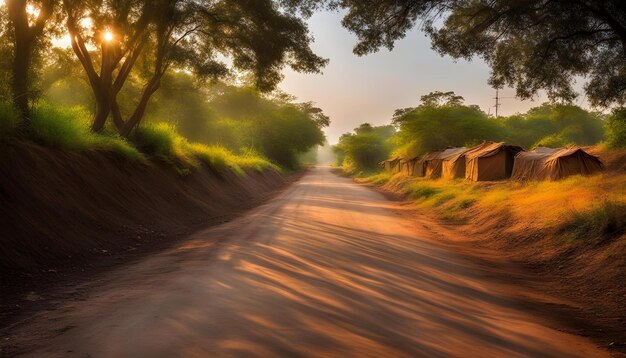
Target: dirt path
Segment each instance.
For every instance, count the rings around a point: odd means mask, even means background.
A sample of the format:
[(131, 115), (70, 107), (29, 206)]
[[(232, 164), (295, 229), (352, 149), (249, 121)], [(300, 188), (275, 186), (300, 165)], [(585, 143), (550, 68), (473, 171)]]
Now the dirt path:
[(127, 357), (228, 356), (302, 356), (539, 357), (591, 357), (608, 355), (589, 340), (560, 331), (556, 323), (531, 312), (514, 297), (520, 289), (492, 279), (496, 272), (490, 273), (470, 261), (423, 237), (429, 237), (424, 226), (399, 213), (400, 206), (372, 190), (332, 174), (328, 168), (318, 166), (283, 194), (241, 218), (196, 234), (180, 246), (109, 273), (90, 288), (83, 298), (34, 315), (12, 327), (1, 343), (5, 353), (22, 353), (28, 356)]

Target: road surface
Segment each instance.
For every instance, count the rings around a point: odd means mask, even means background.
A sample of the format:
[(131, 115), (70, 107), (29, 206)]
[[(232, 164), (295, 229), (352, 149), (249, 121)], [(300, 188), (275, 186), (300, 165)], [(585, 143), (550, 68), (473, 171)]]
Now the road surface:
[(196, 234), (176, 247), (110, 272), (82, 300), (69, 302), (53, 310), (39, 313), (17, 326), (8, 339), (22, 348), (26, 356), (127, 357), (279, 356), (434, 357), (592, 357), (607, 355), (589, 340), (557, 330), (543, 318), (526, 311), (507, 296), (507, 287), (486, 278), (474, 264), (444, 247), (426, 239), (426, 229), (398, 212), (399, 204), (390, 201), (371, 189), (335, 175), (326, 167), (316, 167), (286, 191), (266, 204), (235, 220)]

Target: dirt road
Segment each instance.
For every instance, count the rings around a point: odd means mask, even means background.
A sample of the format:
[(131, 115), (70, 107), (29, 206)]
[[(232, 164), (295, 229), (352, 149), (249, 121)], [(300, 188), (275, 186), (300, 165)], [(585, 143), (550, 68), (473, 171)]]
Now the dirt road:
[(555, 324), (524, 309), (508, 293), (518, 289), (503, 283), (496, 283), (472, 262), (427, 239), (426, 229), (398, 211), (400, 205), (367, 188), (332, 174), (329, 168), (317, 167), (278, 197), (240, 218), (196, 234), (179, 246), (108, 273), (89, 288), (83, 298), (37, 314), (19, 323), (2, 342), (26, 356), (129, 357), (226, 356), (352, 356), (401, 357), (591, 357), (608, 355), (589, 340), (562, 332)]

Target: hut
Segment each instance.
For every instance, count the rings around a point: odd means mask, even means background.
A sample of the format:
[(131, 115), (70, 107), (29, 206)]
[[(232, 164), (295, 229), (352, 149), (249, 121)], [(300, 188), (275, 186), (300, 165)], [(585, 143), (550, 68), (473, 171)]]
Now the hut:
[[(463, 147), (457, 148), (451, 148), (449, 147), (444, 150), (437, 153), (438, 154), (428, 161), (426, 168), (426, 176), (433, 178), (438, 178), (443, 177), (444, 162), (449, 158), (453, 157), (459, 153), (463, 153), (467, 151), (467, 148)], [(463, 177), (465, 174), (463, 171)]]
[(425, 167), (424, 163), (423, 158), (418, 156), (410, 159), (410, 176), (423, 177), (425, 174)]
[(603, 165), (599, 158), (586, 152), (581, 148), (577, 147), (567, 148), (553, 148), (539, 147), (534, 150), (529, 152), (521, 152), (516, 155), (511, 178), (518, 180), (558, 180), (573, 175), (589, 175), (603, 170)]
[(399, 162), (399, 172), (405, 175), (411, 175), (412, 173), (411, 160), (410, 158), (402, 158)]
[(422, 175), (433, 179), (441, 177), (441, 160), (439, 157), (442, 151), (438, 151), (436, 152), (431, 152), (426, 154), (422, 157), (420, 161), (422, 162), (424, 175)]
[(386, 171), (393, 172), (397, 172), (397, 168), (399, 164), (400, 158), (398, 157), (394, 157), (389, 159), (388, 159), (381, 162), (380, 164)]
[(447, 179), (465, 178), (466, 163), (465, 153), (470, 149), (464, 147), (460, 147), (458, 148), (453, 148), (449, 149), (445, 155), (442, 155), (442, 178)]
[(409, 176), (424, 176), (424, 172), (423, 168), (420, 163), (420, 157), (414, 157), (406, 159), (406, 174)]
[(465, 178), (474, 181), (486, 181), (506, 179), (511, 176), (515, 156), (520, 152), (524, 151), (521, 147), (501, 142), (485, 142), (480, 145), (471, 149), (465, 153), (466, 165)]

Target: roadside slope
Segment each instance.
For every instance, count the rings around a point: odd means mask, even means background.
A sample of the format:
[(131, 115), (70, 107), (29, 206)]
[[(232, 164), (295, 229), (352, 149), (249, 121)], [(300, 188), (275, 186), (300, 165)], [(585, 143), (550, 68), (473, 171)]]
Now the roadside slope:
[(54, 271), (58, 268), (133, 249), (142, 244), (149, 245), (164, 238), (188, 232), (202, 225), (219, 222), (221, 217), (238, 210), (252, 207), (269, 193), (285, 184), (284, 178), (273, 169), (264, 172), (250, 171), (241, 177), (228, 170), (217, 172), (205, 166), (182, 176), (169, 165), (154, 163), (148, 164), (132, 163), (117, 157), (114, 153), (93, 151), (81, 152), (55, 150), (20, 142), (3, 145), (0, 161), (0, 267), (7, 276), (14, 271), (23, 272)]
[[(581, 332), (603, 341), (614, 349), (626, 352), (626, 333), (623, 328), (626, 324), (626, 284), (624, 277), (626, 270), (626, 180), (623, 151), (608, 151), (609, 157), (602, 157), (607, 167), (607, 172), (589, 177), (576, 176), (553, 182), (527, 182), (507, 181), (474, 183), (461, 180), (435, 180), (385, 172), (365, 179), (355, 179), (375, 186), (397, 198), (407, 199), (415, 217), (428, 216), (439, 220), (456, 233), (455, 240), (464, 245), (494, 250), (508, 259), (522, 264), (539, 276), (545, 277), (547, 283), (543, 288), (547, 292), (569, 299), (580, 307), (581, 313), (601, 329), (594, 331)], [(441, 240), (449, 240), (449, 234)]]

